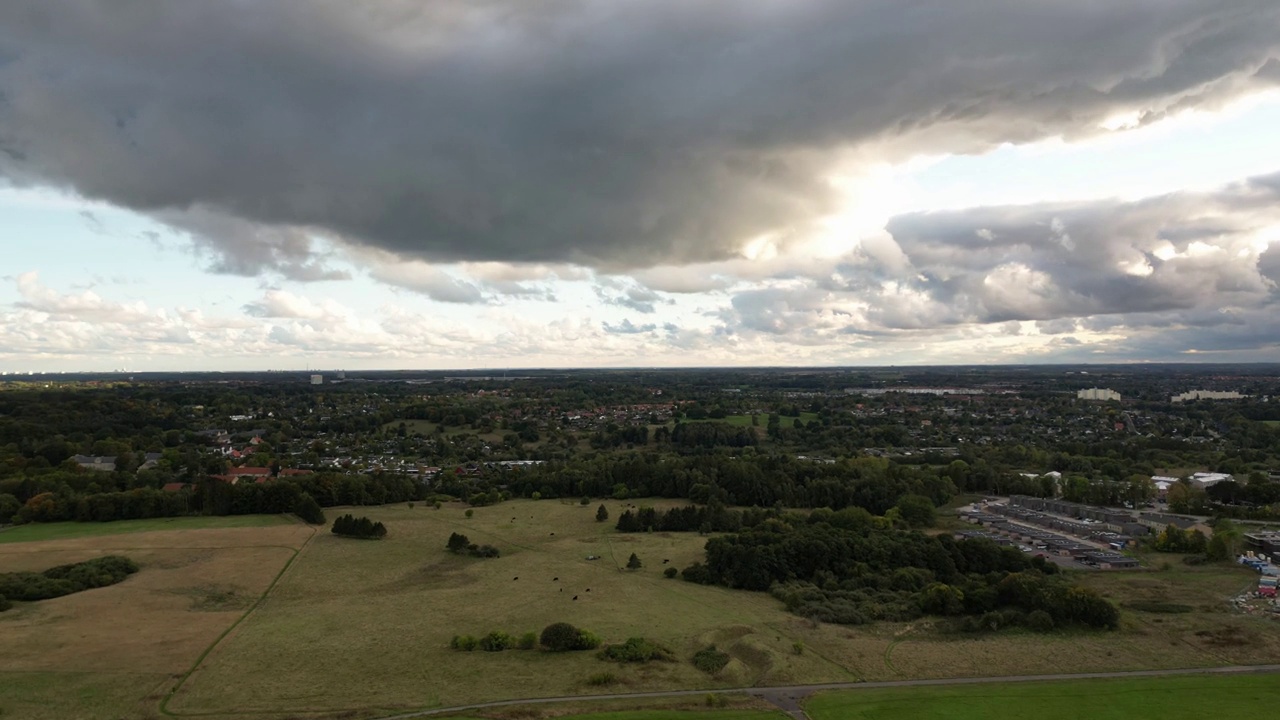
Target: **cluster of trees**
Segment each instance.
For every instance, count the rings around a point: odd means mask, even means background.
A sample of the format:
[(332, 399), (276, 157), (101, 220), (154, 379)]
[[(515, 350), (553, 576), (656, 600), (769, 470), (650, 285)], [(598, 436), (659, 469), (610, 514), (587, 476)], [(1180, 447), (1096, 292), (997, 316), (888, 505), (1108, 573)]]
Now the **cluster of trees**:
[(40, 573), (28, 572), (0, 573), (0, 609), (9, 609), (11, 600), (32, 601), (54, 598), (86, 590), (116, 584), (139, 570), (136, 563), (127, 557), (110, 555), (78, 563), (56, 566)]
[(478, 638), (468, 635), (456, 635), (451, 639), (450, 646), (454, 650), (467, 651), (478, 650), (496, 652), (511, 649), (530, 650), (538, 647), (551, 652), (561, 652), (591, 650), (600, 646), (601, 642), (600, 638), (588, 631), (580, 629), (568, 623), (559, 622), (546, 626), (540, 634), (529, 632), (517, 637), (502, 631), (492, 631)]
[(471, 542), (467, 536), (454, 532), (450, 536), (446, 544), (446, 549), (455, 554), (461, 554), (465, 553), (473, 557), (488, 558), (496, 558), (500, 556), (500, 551), (492, 545), (478, 545)]
[[(1015, 548), (1003, 548), (986, 539), (957, 540), (945, 535), (932, 537), (916, 532), (891, 531), (866, 514), (846, 510), (839, 513), (827, 511), (769, 519), (743, 532), (712, 538), (706, 543), (706, 561), (683, 569), (682, 576), (689, 581), (757, 591), (771, 590), (795, 613), (829, 622), (857, 625), (875, 620), (906, 620), (923, 615), (979, 615), (1009, 607), (1027, 611), (1044, 610), (1058, 626), (1076, 624), (1099, 628), (1115, 627), (1119, 614), (1109, 602), (1086, 589), (1076, 588), (1054, 576), (1057, 568), (1039, 558), (1031, 560)], [(1016, 575), (1015, 586), (1001, 583)]]
[(652, 507), (640, 507), (634, 511), (626, 510), (619, 517), (615, 526), (617, 531), (626, 533), (647, 532), (681, 532), (688, 531), (711, 532), (734, 531), (742, 526), (742, 513), (728, 509), (720, 501), (704, 506), (690, 505), (661, 512)]
[(1208, 539), (1199, 529), (1187, 530), (1180, 529), (1175, 525), (1169, 523), (1150, 543), (1151, 547), (1159, 552), (1180, 553), (1205, 553), (1208, 547)]
[(695, 423), (677, 423), (671, 433), (670, 440), (674, 445), (685, 448), (700, 448), (709, 449), (719, 447), (741, 448), (759, 445), (759, 437), (753, 428), (736, 426), (721, 422), (697, 422)]
[(387, 528), (379, 521), (373, 521), (364, 516), (357, 518), (350, 514), (346, 514), (336, 518), (332, 526), (332, 533), (339, 536), (363, 539), (382, 539), (387, 533)]

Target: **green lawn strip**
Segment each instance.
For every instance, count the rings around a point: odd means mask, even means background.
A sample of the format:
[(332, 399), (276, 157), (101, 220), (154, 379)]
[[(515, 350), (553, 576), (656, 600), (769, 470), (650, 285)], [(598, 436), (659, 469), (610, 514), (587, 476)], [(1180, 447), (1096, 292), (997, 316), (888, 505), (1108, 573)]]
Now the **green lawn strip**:
[(840, 691), (816, 695), (805, 703), (805, 710), (813, 720), (993, 720), (1031, 718), (1038, 720), (1131, 720), (1135, 718), (1158, 718), (1162, 720), (1201, 720), (1207, 717), (1232, 718), (1264, 717), (1273, 714), (1280, 699), (1280, 676), (1269, 674), (1250, 675), (1192, 675), (1168, 677), (1077, 680), (957, 686), (928, 686)]
[(75, 522), (37, 523), (13, 527), (0, 532), (0, 544), (83, 538), (152, 531), (258, 527), (288, 524), (293, 520), (286, 515), (238, 515), (234, 516), (211, 516), (160, 518), (106, 522)]
[[(728, 709), (710, 709), (706, 710), (649, 710), (610, 712), (565, 716), (558, 720), (679, 720), (683, 719), (694, 720), (784, 720), (787, 716), (779, 711)], [(438, 717), (432, 716), (432, 720), (478, 720), (483, 717), (479, 715)]]

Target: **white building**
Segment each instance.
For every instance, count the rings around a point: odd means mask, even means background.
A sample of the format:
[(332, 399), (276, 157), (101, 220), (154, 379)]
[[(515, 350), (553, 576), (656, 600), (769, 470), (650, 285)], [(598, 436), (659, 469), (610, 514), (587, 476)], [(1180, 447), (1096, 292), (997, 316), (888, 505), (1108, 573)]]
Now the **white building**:
[(310, 376), (310, 385), (323, 385), (323, 376), (319, 374), (314, 374)]
[(1234, 481), (1233, 475), (1224, 473), (1220, 473), (1198, 472), (1193, 474), (1191, 477), (1192, 482), (1203, 488), (1206, 488), (1217, 483), (1225, 481)]
[(1241, 394), (1235, 391), (1220, 391), (1192, 390), (1172, 397), (1171, 401), (1176, 403), (1191, 400), (1210, 400), (1241, 399), (1247, 396)]
[(1121, 401), (1121, 395), (1113, 390), (1097, 388), (1090, 388), (1077, 391), (1077, 399), (1088, 400), (1117, 401)]

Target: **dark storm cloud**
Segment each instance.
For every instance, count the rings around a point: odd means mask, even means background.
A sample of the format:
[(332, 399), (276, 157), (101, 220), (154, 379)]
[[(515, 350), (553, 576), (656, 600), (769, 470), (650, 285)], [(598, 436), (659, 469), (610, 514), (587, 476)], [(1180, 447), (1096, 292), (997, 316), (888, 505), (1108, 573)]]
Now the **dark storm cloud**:
[(86, 196), (170, 218), (194, 210), (262, 225), (278, 235), (204, 233), (200, 241), (226, 255), (222, 268), (233, 273), (284, 267), (300, 277), (331, 276), (291, 234), (319, 234), (426, 260), (565, 261), (619, 269), (731, 257), (743, 240), (768, 232), (789, 233), (833, 208), (836, 198), (824, 179), (841, 149), (884, 160), (921, 151), (975, 152), (1001, 142), (1086, 134), (1115, 112), (1137, 111), (1144, 122), (1185, 107), (1210, 106), (1280, 80), (1280, 5), (1273, 0), (1137, 0), (1120, 3), (918, 0), (823, 0), (747, 3), (725, 0), (391, 1), (282, 0), (266, 3), (8, 1), (0, 5), (0, 174), (20, 183), (72, 188)]

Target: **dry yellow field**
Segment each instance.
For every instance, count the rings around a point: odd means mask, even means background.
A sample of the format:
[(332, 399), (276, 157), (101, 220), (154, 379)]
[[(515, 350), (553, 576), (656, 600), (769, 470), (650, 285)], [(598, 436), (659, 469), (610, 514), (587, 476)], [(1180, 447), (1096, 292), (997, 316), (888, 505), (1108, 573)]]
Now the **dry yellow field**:
[(3, 650), (0, 655), (0, 716), (7, 718), (127, 718), (153, 715), (160, 695), (194, 664), (198, 657), (250, 607), (313, 531), (299, 524), (273, 527), (154, 532), (65, 540), (0, 545), (0, 572), (37, 570), (108, 554), (126, 555), (138, 562), (142, 570), (120, 584), (35, 603), (24, 603), (0, 615)]

